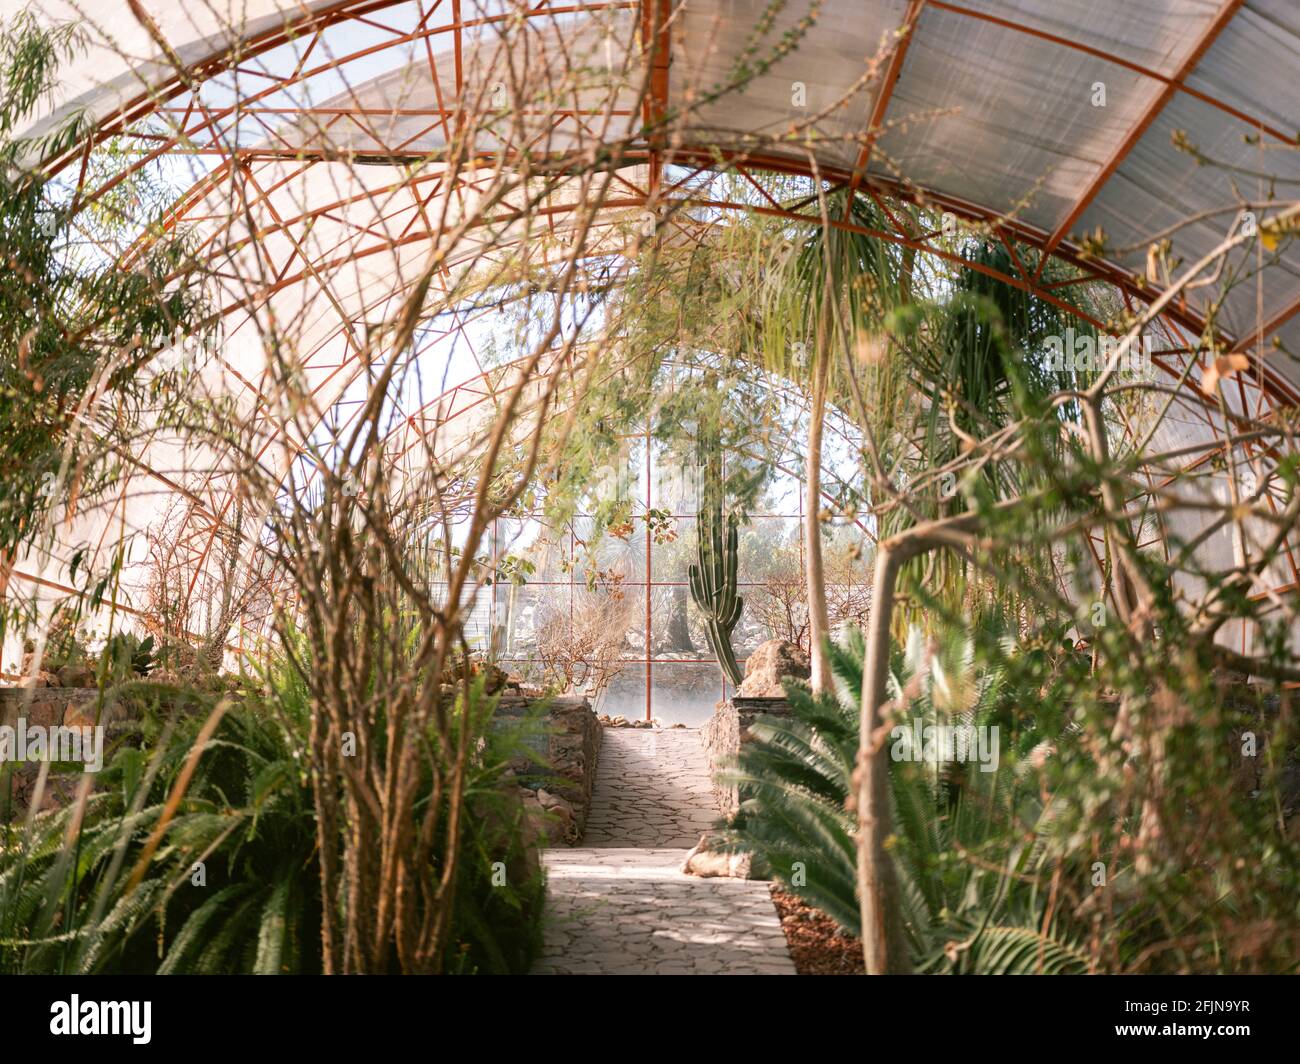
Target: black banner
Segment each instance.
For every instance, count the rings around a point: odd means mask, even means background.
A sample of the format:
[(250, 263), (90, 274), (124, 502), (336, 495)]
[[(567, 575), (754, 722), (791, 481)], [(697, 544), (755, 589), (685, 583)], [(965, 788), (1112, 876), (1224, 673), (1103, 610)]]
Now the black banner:
[(993, 1053), (1130, 1046), (1141, 1051), (1176, 1046), (1180, 1056), (1198, 1045), (1217, 1055), (1295, 1038), (1294, 985), (1278, 977), (931, 979), (787, 978), (775, 984), (733, 979), (706, 989), (683, 982), (621, 986), (605, 978), (587, 983), (534, 977), (508, 987), (468, 978), (281, 978), (272, 982), (251, 977), (91, 978), (11, 977), (0, 980), (6, 1051), (34, 1046), (99, 1048), (96, 1043), (129, 1053), (201, 1048), (204, 1052), (369, 1048), (412, 1041), (431, 1049), (471, 1038), (490, 1052), (573, 1038), (577, 1050), (592, 1028), (635, 1026), (634, 1047), (652, 1038), (668, 1048), (693, 1030), (705, 1037), (753, 1042), (767, 1054), (784, 1050), (811, 1052), (861, 1030), (861, 1051), (967, 1043)]

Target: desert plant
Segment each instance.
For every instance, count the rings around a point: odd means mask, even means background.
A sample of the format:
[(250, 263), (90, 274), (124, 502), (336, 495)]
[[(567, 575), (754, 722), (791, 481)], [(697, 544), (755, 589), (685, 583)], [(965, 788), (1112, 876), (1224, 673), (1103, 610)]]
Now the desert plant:
[(146, 676), (158, 666), (154, 638), (151, 634), (143, 639), (131, 632), (119, 632), (113, 634), (106, 642), (99, 656), (98, 677), (101, 683), (114, 684)]
[[(767, 637), (785, 640), (809, 652), (811, 648), (805, 581), (796, 546), (781, 546), (769, 553), (769, 564), (757, 580), (762, 592), (749, 596), (746, 606), (750, 617)], [(838, 637), (852, 628), (864, 626), (870, 610), (870, 586), (859, 570), (858, 545), (827, 545), (824, 554), (826, 581), (827, 614), (831, 632)]]
[(85, 664), (90, 656), (87, 637), (81, 627), (75, 609), (59, 608), (55, 613), (47, 630), (43, 666), (48, 669), (54, 669), (67, 664)]
[(625, 667), (624, 654), (628, 632), (637, 624), (638, 604), (617, 587), (607, 587), (597, 592), (576, 596), (572, 604), (551, 604), (540, 609), (536, 625), (536, 657), (542, 668), (541, 684), (550, 689), (562, 692), (584, 691), (593, 697), (601, 693)]
[(688, 566), (688, 580), (691, 597), (704, 619), (706, 636), (726, 680), (738, 686), (743, 678), (731, 644), (731, 633), (740, 617), (745, 601), (737, 594), (738, 540), (738, 514), (725, 512), (726, 492), (722, 469), (722, 450), (719, 435), (711, 429), (702, 429), (697, 444), (702, 472), (702, 497), (696, 525), (696, 561)]
[(702, 473), (701, 507), (697, 517), (697, 560), (688, 566), (688, 581), (692, 599), (704, 618), (706, 636), (724, 676), (737, 687), (744, 678), (731, 645), (731, 633), (740, 617), (745, 601), (738, 594), (738, 516), (734, 511), (726, 514), (726, 488), (723, 477), (721, 440), (715, 427), (702, 427), (697, 443)]
[(688, 571), (689, 584), (693, 601), (703, 615), (708, 641), (727, 680), (738, 687), (744, 677), (731, 644), (731, 633), (739, 619), (744, 603), (743, 598), (737, 594), (738, 536), (738, 518), (735, 513), (724, 515), (719, 502), (700, 510), (697, 521), (698, 561), (690, 565)]

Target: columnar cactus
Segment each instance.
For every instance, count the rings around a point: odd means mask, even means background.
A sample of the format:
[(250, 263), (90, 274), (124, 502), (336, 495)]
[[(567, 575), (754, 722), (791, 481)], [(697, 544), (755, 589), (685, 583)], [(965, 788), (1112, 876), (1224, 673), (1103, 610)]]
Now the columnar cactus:
[(697, 542), (698, 564), (689, 565), (689, 585), (693, 600), (705, 618), (707, 637), (724, 674), (733, 685), (739, 686), (743, 677), (732, 648), (730, 636), (743, 610), (743, 598), (737, 595), (738, 535), (737, 519), (734, 514), (724, 518), (721, 505), (716, 503), (699, 510), (697, 522)]

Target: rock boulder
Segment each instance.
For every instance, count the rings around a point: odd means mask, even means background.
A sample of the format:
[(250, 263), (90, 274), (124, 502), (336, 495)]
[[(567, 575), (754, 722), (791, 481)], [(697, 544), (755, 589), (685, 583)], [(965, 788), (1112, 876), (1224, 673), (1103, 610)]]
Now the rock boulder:
[(767, 879), (771, 875), (765, 862), (750, 854), (728, 852), (723, 841), (706, 833), (688, 854), (681, 867), (682, 874), (705, 878)]
[(783, 640), (773, 639), (760, 644), (749, 657), (746, 663), (744, 680), (737, 691), (737, 696), (743, 698), (784, 697), (783, 678), (807, 679), (811, 672), (809, 656), (796, 645)]
[(96, 686), (96, 675), (94, 670), (85, 664), (67, 664), (57, 669), (57, 673), (61, 687), (72, 688), (90, 688)]

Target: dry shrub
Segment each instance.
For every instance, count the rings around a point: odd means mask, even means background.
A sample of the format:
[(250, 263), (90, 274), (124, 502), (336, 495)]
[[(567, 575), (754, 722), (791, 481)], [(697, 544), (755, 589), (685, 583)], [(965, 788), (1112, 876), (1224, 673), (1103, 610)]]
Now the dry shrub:
[(623, 657), (629, 632), (638, 624), (638, 604), (617, 589), (578, 594), (572, 605), (550, 605), (542, 612), (537, 628), (537, 656), (542, 666), (544, 686), (566, 692), (584, 691), (593, 697), (605, 689), (627, 664)]

